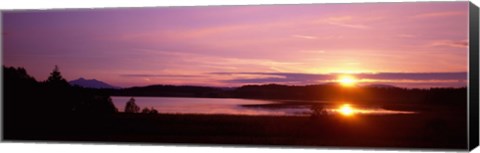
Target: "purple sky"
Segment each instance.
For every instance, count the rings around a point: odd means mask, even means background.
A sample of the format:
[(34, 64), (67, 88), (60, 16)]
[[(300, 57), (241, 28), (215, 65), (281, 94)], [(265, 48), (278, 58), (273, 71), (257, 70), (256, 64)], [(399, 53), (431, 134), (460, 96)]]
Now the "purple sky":
[(339, 73), (352, 73), (361, 83), (390, 84), (405, 87), (433, 87), (446, 86), (451, 87), (466, 86), (466, 78), (468, 51), (468, 2), (418, 2), (414, 3), (389, 3), (289, 5), (231, 6), (135, 8), (129, 9), (99, 9), (32, 11), (7, 11), (2, 13), (3, 61), (6, 66), (23, 67), (38, 80), (45, 80), (56, 64), (66, 79), (71, 80), (81, 77), (98, 79), (113, 85), (125, 87), (158, 84), (227, 86), (237, 86), (247, 84), (279, 83), (290, 84), (309, 84), (331, 82)]

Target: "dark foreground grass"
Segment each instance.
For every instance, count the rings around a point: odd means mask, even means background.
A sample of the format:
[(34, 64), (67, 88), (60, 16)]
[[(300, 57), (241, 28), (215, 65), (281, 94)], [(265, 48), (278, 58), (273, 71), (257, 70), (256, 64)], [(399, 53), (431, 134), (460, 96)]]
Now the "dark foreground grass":
[(7, 140), (33, 140), (113, 142), (167, 143), (206, 144), (260, 145), (267, 145), (297, 147), (313, 146), (318, 147), (348, 147), (427, 148), (450, 149), (454, 148), (459, 149), (466, 148), (466, 121), (461, 117), (451, 116), (451, 114), (434, 114), (422, 113), (410, 115), (387, 115), (379, 116), (357, 115), (348, 117), (337, 115), (332, 115), (315, 117), (285, 116), (246, 116), (212, 115), (136, 114), (119, 113), (114, 115), (102, 116), (69, 116), (65, 119), (50, 122), (39, 121), (30, 126), (26, 125), (10, 131), (4, 135)]

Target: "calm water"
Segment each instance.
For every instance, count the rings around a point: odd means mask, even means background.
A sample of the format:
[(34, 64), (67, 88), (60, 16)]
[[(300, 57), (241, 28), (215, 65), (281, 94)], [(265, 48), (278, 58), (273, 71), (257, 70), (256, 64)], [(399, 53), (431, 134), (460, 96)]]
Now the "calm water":
[[(206, 98), (194, 98), (160, 97), (134, 97), (136, 104), (142, 109), (146, 107), (151, 108), (151, 107), (155, 108), (158, 112), (162, 113), (183, 114), (218, 114), (241, 115), (296, 115), (309, 113), (311, 111), (307, 108), (291, 108), (273, 109), (253, 108), (243, 107), (240, 105), (251, 104), (263, 104), (274, 103), (274, 101), (255, 100), (245, 99), (236, 99), (228, 98), (230, 99)], [(121, 97), (113, 96), (112, 99), (114, 104), (121, 112), (124, 110), (126, 103), (131, 97)]]
[[(246, 99), (222, 98), (223, 99), (215, 98), (188, 98), (166, 97), (134, 97), (136, 104), (142, 109), (147, 107), (150, 108), (155, 108), (159, 113), (180, 114), (217, 114), (240, 115), (266, 115), (287, 116), (310, 115), (313, 111), (307, 106), (301, 106), (278, 108), (244, 107), (241, 105), (269, 104), (278, 103), (274, 101)], [(357, 110), (354, 110), (356, 114), (379, 114), (383, 115), (388, 114), (412, 114), (416, 112), (404, 111), (388, 110), (380, 108), (354, 108)], [(124, 109), (127, 102), (131, 97), (126, 97), (114, 96), (112, 99), (114, 104), (121, 113)], [(325, 112), (330, 113), (341, 113), (341, 108), (337, 108), (336, 106), (332, 106), (324, 108)]]

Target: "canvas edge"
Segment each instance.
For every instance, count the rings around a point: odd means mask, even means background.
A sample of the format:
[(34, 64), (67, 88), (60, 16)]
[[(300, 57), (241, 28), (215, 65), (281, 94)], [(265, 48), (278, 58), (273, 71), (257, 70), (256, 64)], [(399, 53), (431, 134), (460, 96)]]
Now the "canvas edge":
[[(3, 125), (1, 126), (0, 127), (0, 142), (2, 142), (5, 140), (4, 137), (4, 124), (5, 126), (4, 118), (4, 114), (5, 110), (4, 109), (4, 88), (3, 67), (1, 71), (0, 69), (0, 98), (1, 102), (0, 107), (0, 121), (1, 119), (0, 125)], [(3, 26), (4, 22), (3, 17), (4, 19), (4, 11), (2, 10), (0, 10), (0, 51), (1, 49), (0, 58), (0, 62), (3, 66), (3, 59), (4, 43), (4, 39)]]
[(479, 81), (479, 10), (477, 6), (471, 2), (469, 2), (469, 82), (468, 89), (469, 93), (468, 106), (468, 149), (472, 150), (478, 146), (479, 142)]

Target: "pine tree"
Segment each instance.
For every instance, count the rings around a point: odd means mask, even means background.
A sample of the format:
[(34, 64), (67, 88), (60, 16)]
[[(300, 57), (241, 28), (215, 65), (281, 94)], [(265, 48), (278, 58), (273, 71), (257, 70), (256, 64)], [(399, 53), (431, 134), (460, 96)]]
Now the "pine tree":
[(54, 83), (67, 82), (62, 76), (57, 65), (55, 65), (55, 67), (53, 71), (51, 72), (49, 77), (46, 82), (50, 83)]
[(56, 64), (54, 69), (50, 74), (50, 75), (45, 82), (47, 86), (48, 86), (52, 89), (58, 90), (62, 90), (67, 88), (70, 87), (70, 84), (64, 79), (59, 70), (58, 65), (57, 67)]

